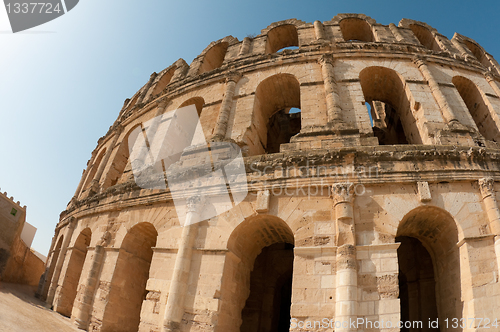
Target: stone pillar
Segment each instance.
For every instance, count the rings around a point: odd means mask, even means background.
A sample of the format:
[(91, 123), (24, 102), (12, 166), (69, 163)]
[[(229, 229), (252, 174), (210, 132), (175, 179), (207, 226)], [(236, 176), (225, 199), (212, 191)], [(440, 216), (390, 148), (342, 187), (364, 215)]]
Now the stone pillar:
[(321, 65), (322, 69), (322, 75), (324, 83), (326, 96), (327, 111), (328, 119), (328, 123), (331, 124), (339, 123), (343, 122), (342, 117), (342, 110), (340, 104), (340, 98), (334, 76), (333, 58), (329, 55), (322, 55), (318, 61)]
[(498, 97), (500, 97), (500, 88), (498, 84), (493, 75), (489, 72), (485, 72), (484, 74), (486, 78), (486, 79), (491, 86), (493, 90), (494, 90)]
[(455, 46), (462, 56), (462, 57), (466, 58), (470, 57), (469, 53), (467, 51), (464, 47), (456, 38), (452, 38), (451, 41), (454, 46)]
[(90, 322), (90, 317), (96, 286), (97, 286), (104, 257), (104, 248), (109, 242), (111, 235), (108, 231), (106, 231), (94, 249), (90, 270), (85, 282), (83, 289), (79, 295), (78, 293), (73, 312), (75, 325), (79, 328), (86, 330)]
[(181, 323), (184, 313), (185, 296), (187, 291), (194, 243), (198, 232), (201, 207), (203, 207), (203, 199), (199, 196), (195, 196), (188, 199), (187, 204), (187, 212), (185, 224), (183, 228), (182, 234), (176, 259), (168, 296), (162, 330), (164, 332), (179, 332), (181, 327)]
[(237, 73), (230, 73), (226, 79), (226, 88), (225, 92), (220, 109), (215, 128), (214, 135), (211, 140), (224, 140), (226, 133), (234, 96), (235, 92), (235, 88), (237, 83), (241, 77), (241, 74)]
[(336, 331), (355, 331), (351, 328), (349, 322), (357, 320), (357, 277), (356, 258), (355, 235), (353, 213), (353, 200), (354, 196), (353, 185), (341, 183), (333, 185), (332, 190), (336, 220), (337, 247), (336, 290), (335, 321), (343, 322), (347, 322), (347, 325), (336, 329)]
[(423, 76), (428, 82), (432, 93), (439, 107), (446, 122), (457, 121), (458, 123), (458, 118), (453, 109), (449, 105), (437, 82), (424, 59), (417, 58), (413, 61), (418, 67)]
[(401, 33), (398, 28), (394, 23), (390, 23), (389, 26), (390, 29), (393, 35), (399, 43), (400, 42), (405, 40), (405, 39)]
[(314, 29), (316, 38), (318, 41), (325, 40), (326, 40), (323, 23), (317, 20), (313, 22), (314, 26)]
[(245, 37), (242, 42), (240, 50), (238, 55), (241, 56), (247, 54), (250, 48), (251, 42), (252, 41), (249, 37)]
[(115, 131), (113, 139), (103, 158), (95, 175), (91, 183), (89, 192), (97, 193), (99, 190), (99, 183), (102, 175), (107, 164), (116, 144), (119, 137), (123, 129), (122, 125), (118, 125)]
[(51, 306), (54, 299), (55, 293), (57, 289), (62, 266), (64, 262), (68, 246), (75, 228), (77, 224), (77, 220), (71, 217), (71, 219), (68, 224), (66, 233), (64, 234), (64, 238), (58, 257), (50, 285), (46, 301)]
[(494, 189), (494, 179), (490, 177), (486, 177), (488, 178), (483, 178), (478, 181), (483, 200), (486, 210), (489, 222), (491, 233), (495, 235), (495, 250), (497, 261), (497, 267), (500, 271), (500, 212), (497, 201), (496, 197), (496, 193)]

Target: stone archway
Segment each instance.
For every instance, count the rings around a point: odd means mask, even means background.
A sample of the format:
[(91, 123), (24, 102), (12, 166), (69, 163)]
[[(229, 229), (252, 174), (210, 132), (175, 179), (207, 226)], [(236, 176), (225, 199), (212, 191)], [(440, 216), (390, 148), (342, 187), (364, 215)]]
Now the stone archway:
[(143, 222), (136, 225), (129, 230), (124, 239), (120, 248), (118, 258), (111, 282), (109, 295), (109, 299), (104, 312), (101, 331), (104, 332), (110, 331), (133, 332), (138, 330), (140, 319), (141, 308), (146, 295), (146, 284), (149, 277), (149, 272), (153, 254), (152, 248), (156, 243), (158, 233), (153, 225), (147, 222)]
[(429, 206), (424, 206), (415, 209), (408, 213), (399, 224), (396, 239), (401, 244), (398, 250), (398, 259), (400, 275), (400, 292), (401, 320), (422, 321), (422, 328), (418, 329), (414, 328), (406, 329), (406, 331), (436, 331), (428, 326), (429, 319), (434, 320), (439, 317), (441, 331), (451, 331), (452, 327), (448, 328), (441, 322), (445, 319), (462, 318), (462, 310), (459, 250), (457, 246), (458, 238), (458, 230), (454, 219), (445, 211), (437, 207)]
[(235, 228), (230, 237), (227, 246), (229, 251), (226, 257), (222, 283), (220, 312), (216, 332), (245, 332), (288, 331), (290, 318), (291, 286), (293, 267), (293, 254), (294, 236), (288, 225), (280, 218), (268, 215), (260, 215), (248, 219)]
[(87, 253), (88, 247), (90, 244), (92, 233), (89, 228), (86, 228), (81, 231), (72, 248), (67, 248), (70, 253), (70, 257), (68, 265), (61, 288), (60, 294), (54, 307), (54, 310), (70, 318), (74, 301), (77, 293), (77, 289)]

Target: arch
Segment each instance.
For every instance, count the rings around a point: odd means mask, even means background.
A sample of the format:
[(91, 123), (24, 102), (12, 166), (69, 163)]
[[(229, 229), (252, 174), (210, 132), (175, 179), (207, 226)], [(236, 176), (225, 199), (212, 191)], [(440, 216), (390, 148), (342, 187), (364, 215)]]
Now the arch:
[[(427, 315), (437, 315), (440, 320), (447, 318), (462, 318), (462, 297), (460, 273), (460, 264), (459, 249), (457, 245), (459, 237), (459, 230), (454, 219), (446, 210), (433, 206), (422, 206), (414, 209), (405, 215), (399, 224), (396, 236), (397, 240), (401, 241), (401, 245), (398, 251), (401, 279), (415, 280), (415, 275), (409, 275), (408, 261), (404, 262), (402, 260), (418, 259), (421, 267), (425, 267), (423, 271), (418, 271), (420, 276), (417, 280), (421, 285), (425, 285), (425, 289), (412, 289), (418, 293), (414, 295), (414, 302), (407, 299), (401, 298), (401, 307), (403, 316), (405, 311), (410, 313), (410, 319), (428, 321)], [(430, 262), (426, 257), (425, 250), (429, 254), (432, 264), (432, 275), (429, 267)], [(435, 296), (435, 304), (431, 302), (433, 292)], [(415, 258), (415, 251), (422, 255)], [(432, 310), (432, 305), (436, 306), (437, 312)], [(430, 282), (434, 279), (434, 290)], [(414, 308), (417, 304), (420, 308)], [(425, 307), (427, 311), (421, 311)], [(410, 307), (405, 309), (405, 305)]]
[(204, 105), (205, 103), (204, 99), (201, 97), (192, 97), (182, 103), (178, 108), (186, 107), (187, 106), (191, 105), (195, 105), (195, 106), (197, 110), (198, 116), (200, 116)]
[(437, 43), (434, 36), (430, 30), (428, 28), (418, 24), (410, 24), (409, 27), (412, 31), (421, 44), (428, 49), (432, 51), (439, 52), (441, 51), (441, 49)]
[[(290, 256), (294, 243), (294, 235), (289, 226), (281, 219), (275, 216), (267, 215), (259, 215), (247, 219), (235, 228), (228, 239), (227, 248), (229, 252), (226, 257), (222, 279), (220, 313), (216, 331), (238, 331), (241, 326), (241, 331), (251, 330), (256, 331), (276, 331), (276, 324), (278, 324), (278, 315), (272, 309), (277, 309), (280, 295), (289, 296), (288, 290), (272, 294), (267, 293), (267, 297), (262, 295), (267, 287), (263, 287), (266, 283), (261, 281), (266, 280), (268, 285), (280, 290), (289, 286), (287, 281), (291, 276), (293, 265), (293, 254)], [(259, 318), (263, 312), (276, 319), (263, 320)], [(267, 307), (259, 301), (265, 298), (267, 302)], [(281, 256), (281, 263), (276, 259)], [(270, 264), (274, 267), (265, 269)], [(244, 327), (241, 322), (245, 322)]]
[(275, 53), (284, 48), (294, 46), (298, 47), (299, 45), (298, 34), (296, 26), (292, 24), (286, 24), (275, 27), (268, 31), (267, 36), (266, 46), (265, 48), (266, 54), (270, 54)]
[(342, 19), (339, 23), (342, 34), (345, 41), (354, 41), (373, 42), (374, 40), (374, 36), (370, 24), (363, 19), (352, 17)]
[(126, 110), (129, 110), (133, 108), (137, 102), (140, 94), (140, 91), (136, 93), (132, 98), (128, 104), (128, 107), (127, 105)]
[(70, 317), (72, 310), (74, 301), (76, 296), (80, 278), (83, 268), (89, 245), (91, 240), (92, 234), (90, 228), (86, 228), (80, 232), (71, 250), (70, 258), (68, 264), (62, 285), (60, 294), (55, 310), (65, 316)]
[(42, 298), (46, 299), (51, 284), (57, 262), (59, 256), (63, 241), (65, 235), (61, 235), (58, 241), (52, 254), (52, 257), (50, 262), (50, 266), (47, 274), (45, 278), (46, 282), (46, 285), (44, 290), (43, 291)]
[(478, 87), (470, 80), (461, 76), (456, 76), (452, 78), (452, 82), (455, 86), (468, 109), (477, 126), (479, 131), (484, 138), (491, 141), (500, 142), (500, 132), (497, 124), (492, 117), (490, 111)]
[(483, 49), (477, 44), (469, 40), (463, 40), (463, 41), (467, 48), (471, 51), (474, 56), (481, 64), (487, 68), (488, 68), (492, 65), (486, 55)]
[(216, 44), (209, 49), (205, 54), (202, 61), (198, 74), (201, 74), (215, 69), (221, 67), (225, 57), (229, 44), (228, 42), (221, 42)]
[(176, 65), (174, 65), (168, 70), (167, 70), (157, 82), (153, 90), (151, 95), (154, 96), (162, 92), (170, 82), (174, 74), (176, 69)]
[(153, 248), (156, 244), (158, 234), (154, 226), (148, 222), (142, 222), (132, 227), (125, 236), (120, 247), (117, 261), (111, 282), (108, 302), (104, 310), (101, 331), (117, 331), (130, 332), (137, 331), (139, 326), (140, 320), (141, 307), (146, 295), (146, 284), (149, 277), (149, 271), (153, 254)]
[(409, 94), (406, 90), (404, 79), (397, 73), (393, 70), (385, 67), (374, 66), (363, 69), (359, 74), (360, 82), (364, 96), (366, 102), (370, 103), (372, 112), (376, 113), (377, 117), (373, 127), (374, 133), (378, 138), (381, 145), (398, 144), (422, 144), (422, 139), (412, 112), (410, 106), (410, 98)]
[[(113, 186), (120, 182), (121, 179), (124, 175), (124, 173), (129, 173), (127, 172), (131, 170), (126, 170), (126, 167), (128, 164), (130, 152), (129, 151), (129, 139), (136, 139), (130, 136), (138, 126), (142, 126), (140, 124), (131, 128), (124, 137), (117, 148), (117, 150), (110, 167), (106, 175), (106, 177), (103, 183), (103, 189)], [(136, 131), (135, 135), (139, 134)]]
[(91, 167), (89, 174), (88, 174), (83, 187), (83, 191), (87, 190), (90, 186), (95, 175), (105, 154), (107, 149), (105, 148), (104, 148), (95, 160), (93, 164), (89, 167)]
[[(255, 94), (252, 120), (254, 125), (252, 127), (255, 136), (254, 143), (255, 154), (272, 153), (279, 152), (279, 146), (283, 143), (289, 142), (291, 137), (300, 131), (300, 113), (288, 114), (291, 108), (301, 108), (300, 95), (300, 83), (294, 75), (288, 74), (276, 74), (265, 79), (257, 86)], [(289, 130), (295, 128), (294, 132)], [(272, 145), (269, 140), (273, 140)]]

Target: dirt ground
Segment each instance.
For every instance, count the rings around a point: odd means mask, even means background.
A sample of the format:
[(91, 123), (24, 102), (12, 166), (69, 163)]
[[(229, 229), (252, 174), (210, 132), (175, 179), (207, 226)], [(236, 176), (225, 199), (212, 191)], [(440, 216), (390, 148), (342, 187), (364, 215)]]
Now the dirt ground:
[(44, 302), (34, 297), (35, 287), (0, 282), (0, 332), (69, 332), (78, 331), (83, 332), (71, 323), (70, 319), (63, 316), (44, 307)]

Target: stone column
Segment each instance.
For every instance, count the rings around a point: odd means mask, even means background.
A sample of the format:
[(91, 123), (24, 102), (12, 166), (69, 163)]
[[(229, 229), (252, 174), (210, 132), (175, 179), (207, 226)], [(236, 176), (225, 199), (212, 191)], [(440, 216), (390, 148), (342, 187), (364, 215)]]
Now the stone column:
[(226, 79), (226, 88), (225, 92), (220, 109), (215, 128), (214, 135), (211, 140), (224, 140), (226, 133), (234, 96), (235, 92), (235, 88), (237, 83), (241, 77), (241, 74), (237, 73), (230, 73)]
[(446, 122), (457, 121), (458, 123), (458, 118), (453, 109), (449, 105), (436, 80), (425, 61), (425, 60), (419, 58), (415, 58), (414, 62), (418, 67), (423, 76), (428, 82), (432, 93), (439, 107)]
[(490, 177), (486, 177), (488, 178), (483, 178), (478, 181), (479, 183), (480, 189), (487, 214), (491, 231), (493, 235), (495, 235), (494, 239), (495, 241), (495, 251), (497, 259), (497, 267), (500, 271), (500, 212), (497, 201), (496, 197), (496, 193), (494, 189), (494, 179)]
[(462, 56), (462, 57), (466, 58), (470, 57), (470, 56), (466, 49), (462, 45), (456, 38), (452, 38), (451, 41), (454, 46), (455, 46)]
[(323, 23), (317, 20), (313, 22), (315, 33), (316, 38), (318, 41), (325, 40), (326, 40), (325, 35)]
[(110, 231), (106, 231), (101, 238), (98, 244), (95, 246), (89, 273), (87, 277), (81, 294), (78, 294), (73, 311), (74, 315), (74, 322), (77, 327), (81, 329), (87, 329), (90, 322), (91, 311), (95, 292), (97, 286), (104, 257), (104, 249), (107, 245), (111, 237)]
[(247, 54), (250, 48), (251, 40), (249, 37), (245, 37), (242, 42), (240, 50), (238, 55), (241, 56)]
[(485, 72), (484, 74), (486, 78), (486, 79), (493, 89), (497, 95), (499, 98), (500, 96), (500, 88), (498, 84), (493, 75), (489, 72)]
[(195, 196), (187, 199), (187, 209), (186, 220), (183, 228), (178, 251), (174, 267), (172, 279), (170, 285), (163, 324), (162, 332), (179, 332), (181, 327), (181, 323), (185, 310), (184, 306), (191, 266), (191, 262), (194, 244), (198, 231), (200, 216), (200, 212), (203, 206), (203, 199), (199, 196)]
[(339, 123), (343, 122), (342, 117), (342, 111), (341, 107), (340, 98), (334, 76), (333, 58), (329, 55), (322, 55), (318, 61), (322, 68), (322, 75), (324, 83), (326, 96), (327, 111), (328, 119), (328, 123), (331, 124)]
[(91, 183), (89, 192), (97, 193), (99, 190), (99, 183), (102, 175), (107, 164), (116, 144), (119, 137), (123, 129), (122, 125), (118, 125), (115, 131), (113, 139), (109, 147), (106, 151), (104, 156), (94, 177)]
[(58, 257), (55, 267), (48, 293), (46, 301), (51, 306), (54, 299), (55, 293), (57, 289), (60, 275), (62, 266), (64, 262), (68, 246), (75, 228), (77, 224), (77, 220), (72, 217), (68, 224), (66, 233), (64, 234), (64, 238)]
[(405, 39), (401, 33), (398, 28), (394, 23), (390, 23), (389, 26), (390, 29), (393, 35), (399, 43), (400, 42), (405, 40)]
[(335, 321), (344, 322), (348, 323), (335, 331), (355, 331), (351, 328), (349, 322), (357, 320), (357, 277), (356, 258), (355, 235), (353, 213), (353, 202), (354, 196), (353, 185), (341, 183), (333, 185), (332, 190), (336, 220), (337, 245), (336, 294)]

